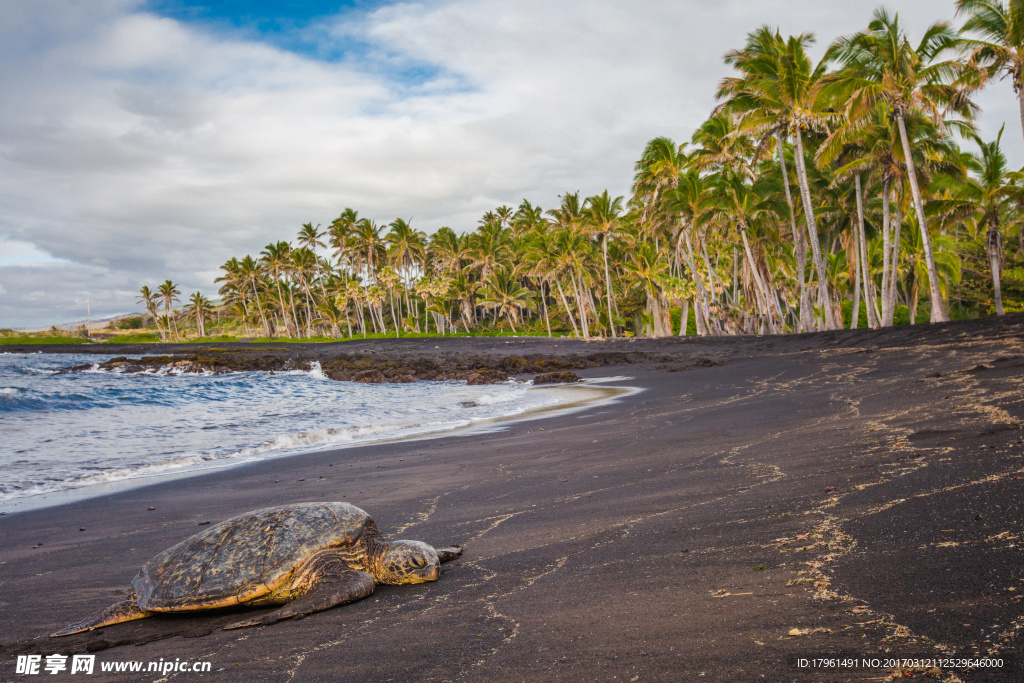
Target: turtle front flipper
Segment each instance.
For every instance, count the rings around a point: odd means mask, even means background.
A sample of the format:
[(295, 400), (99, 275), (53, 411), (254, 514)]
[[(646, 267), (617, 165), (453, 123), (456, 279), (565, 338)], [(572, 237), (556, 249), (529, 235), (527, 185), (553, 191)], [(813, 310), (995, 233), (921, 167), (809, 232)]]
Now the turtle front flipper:
[(225, 626), (223, 630), (228, 630), (259, 625), (268, 625), (284, 619), (297, 618), (362, 599), (373, 593), (376, 583), (370, 574), (348, 568), (339, 568), (324, 572), (309, 591), (275, 611), (259, 617)]
[(54, 633), (49, 637), (59, 637), (100, 628), (118, 623), (141, 619), (149, 616), (153, 613), (141, 610), (138, 605), (136, 596), (133, 592), (129, 598), (121, 602), (116, 603), (107, 608), (97, 615), (76, 622)]
[(451, 561), (459, 557), (463, 551), (462, 546), (455, 546), (436, 549), (437, 554), (440, 562), (443, 563)]

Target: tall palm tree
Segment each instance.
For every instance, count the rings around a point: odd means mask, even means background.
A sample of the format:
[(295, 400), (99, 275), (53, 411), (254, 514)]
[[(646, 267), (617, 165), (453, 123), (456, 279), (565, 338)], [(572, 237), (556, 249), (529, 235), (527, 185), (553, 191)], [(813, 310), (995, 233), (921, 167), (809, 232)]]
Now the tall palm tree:
[[(726, 62), (737, 68), (743, 76), (724, 79), (719, 86), (717, 96), (725, 101), (725, 109), (740, 114), (741, 119), (733, 135), (744, 133), (761, 136), (760, 149), (770, 137), (775, 137), (783, 183), (788, 203), (801, 290), (801, 327), (807, 329), (810, 324), (809, 309), (803, 277), (805, 259), (803, 241), (797, 231), (785, 162), (784, 141), (791, 136), (795, 142), (794, 158), (807, 230), (816, 272), (824, 274), (826, 265), (819, 238), (814, 207), (810, 192), (804, 146), (804, 134), (811, 131), (820, 132), (825, 131), (830, 114), (817, 95), (817, 90), (827, 72), (828, 59), (824, 59), (814, 65), (806, 52), (815, 41), (813, 34), (806, 33), (784, 39), (778, 31), (763, 26), (749, 34), (744, 48), (727, 53)], [(837, 330), (839, 323), (832, 314), (826, 276), (818, 276), (818, 299), (824, 310), (826, 328)]]
[(995, 140), (987, 143), (975, 136), (975, 141), (979, 148), (979, 154), (967, 154), (967, 162), (972, 173), (969, 177), (962, 179), (945, 177), (936, 182), (937, 187), (947, 190), (949, 198), (936, 203), (940, 209), (945, 209), (955, 220), (972, 219), (979, 229), (985, 229), (985, 244), (992, 277), (995, 309), (997, 315), (1004, 315), (1001, 287), (1002, 226), (1020, 219), (1019, 205), (1022, 198), (1022, 189), (1018, 181), (1019, 174), (1009, 171), (1006, 157), (1001, 147), (1002, 127)]
[(315, 228), (310, 222), (302, 225), (297, 237), (297, 242), (304, 247), (311, 251), (314, 255), (314, 269), (316, 273), (316, 278), (320, 285), (321, 293), (326, 297), (326, 291), (324, 288), (319, 260), (316, 256), (317, 247), (325, 249), (326, 245), (321, 239), (325, 234), (319, 230), (319, 223)]
[(328, 240), (338, 266), (346, 272), (350, 272), (349, 253), (351, 234), (358, 220), (358, 213), (350, 208), (346, 208), (331, 224), (328, 229)]
[(205, 322), (209, 315), (213, 310), (211, 302), (201, 292), (194, 292), (189, 298), (189, 303), (185, 310), (187, 314), (194, 316), (196, 323), (197, 332), (199, 337), (205, 337)]
[(376, 270), (385, 255), (385, 241), (381, 233), (381, 227), (370, 219), (364, 218), (355, 222), (351, 237), (357, 268), (363, 270), (368, 282), (374, 282)]
[(974, 67), (976, 75), (980, 76), (978, 85), (985, 85), (990, 79), (1010, 77), (1012, 86), (1018, 100), (1022, 130), (1024, 130), (1024, 2), (1020, 0), (1011, 0), (1007, 3), (997, 0), (956, 0), (956, 16), (964, 15), (968, 18), (960, 30), (961, 36), (977, 36), (963, 39), (963, 46), (969, 50), (970, 60), (969, 66)]
[(161, 341), (166, 341), (166, 334), (164, 329), (160, 323), (156, 308), (159, 295), (151, 290), (148, 285), (140, 287), (138, 303), (144, 302), (148, 311), (153, 319), (161, 338)]
[(239, 274), (246, 287), (252, 291), (254, 297), (255, 305), (259, 313), (263, 326), (264, 334), (268, 337), (273, 335), (266, 317), (262, 301), (259, 295), (259, 285), (261, 284), (263, 276), (263, 269), (260, 263), (253, 259), (251, 255), (246, 255), (239, 264)]
[[(158, 287), (159, 298), (163, 301), (165, 312), (165, 322), (169, 330), (173, 326), (172, 310), (173, 304), (179, 301), (180, 289), (172, 281), (168, 279)], [(175, 325), (175, 334), (177, 333)]]
[(500, 268), (493, 271), (484, 282), (481, 292), (480, 302), (484, 307), (495, 310), (495, 316), (499, 319), (503, 313), (507, 317), (513, 332), (517, 332), (515, 325), (514, 315), (524, 309), (533, 310), (535, 294), (520, 284), (512, 272), (504, 268)]
[(276, 287), (281, 314), (285, 327), (286, 336), (298, 336), (298, 326), (293, 307), (290, 318), (285, 302), (281, 287), (282, 277), (291, 270), (291, 245), (285, 241), (279, 241), (268, 245), (260, 252), (260, 261), (266, 268)]
[(608, 260), (608, 242), (619, 228), (620, 218), (623, 212), (623, 196), (612, 198), (606, 189), (602, 194), (589, 197), (585, 202), (585, 214), (584, 229), (585, 233), (597, 236), (601, 240), (604, 266), (608, 320), (612, 338), (616, 338), (614, 319), (612, 310), (614, 298)]
[(953, 120), (943, 120), (946, 113), (957, 113), (966, 120), (972, 117), (976, 107), (967, 97), (964, 89), (953, 82), (958, 71), (955, 62), (942, 58), (959, 47), (958, 37), (946, 22), (938, 22), (928, 29), (917, 46), (913, 46), (897, 15), (879, 7), (866, 30), (838, 39), (828, 49), (825, 59), (835, 59), (843, 68), (827, 79), (822, 93), (826, 100), (845, 105), (845, 114), (849, 122), (870, 117), (879, 101), (890, 105), (898, 127), (919, 228), (929, 283), (932, 323), (950, 320), (942, 299), (921, 191), (918, 180), (905, 119), (910, 111), (926, 112), (942, 130), (951, 126), (966, 129)]

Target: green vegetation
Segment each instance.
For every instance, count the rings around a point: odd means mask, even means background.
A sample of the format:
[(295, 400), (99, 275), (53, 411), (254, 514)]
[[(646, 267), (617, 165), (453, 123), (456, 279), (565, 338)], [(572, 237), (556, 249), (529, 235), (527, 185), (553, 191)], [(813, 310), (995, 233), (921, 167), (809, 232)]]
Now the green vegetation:
[(140, 333), (136, 334), (128, 334), (118, 335), (104, 341), (103, 343), (146, 343), (159, 342), (160, 338), (158, 334), (150, 333)]
[(788, 333), (849, 327), (875, 327), (1024, 311), (1024, 173), (1008, 168), (1000, 134), (993, 140), (981, 140), (974, 128), (976, 92), (1007, 75), (1017, 96), (1024, 99), (1024, 3), (958, 0), (961, 29), (941, 21), (913, 40), (898, 15), (878, 8), (864, 29), (834, 40), (816, 64), (808, 54), (814, 35), (785, 36), (770, 27), (757, 28), (723, 58), (735, 70), (717, 88), (718, 106), (685, 143), (656, 137), (639, 153), (630, 197), (565, 192), (550, 211), (524, 201), (486, 212), (472, 231), (441, 227), (429, 237), (400, 217), (383, 226), (347, 207), (326, 229), (304, 223), (293, 242), (271, 242), (257, 254), (230, 259), (221, 267), (219, 307), (195, 292), (181, 311), (173, 309), (182, 292), (170, 281), (139, 292), (163, 339), (328, 340), (401, 336), (515, 334), (591, 337)]
[(135, 330), (143, 328), (143, 320), (141, 316), (129, 316), (118, 321), (116, 327), (120, 330)]
[(55, 344), (77, 344), (92, 343), (92, 340), (80, 337), (28, 335), (21, 335), (10, 337), (0, 337), (0, 345), (32, 345)]

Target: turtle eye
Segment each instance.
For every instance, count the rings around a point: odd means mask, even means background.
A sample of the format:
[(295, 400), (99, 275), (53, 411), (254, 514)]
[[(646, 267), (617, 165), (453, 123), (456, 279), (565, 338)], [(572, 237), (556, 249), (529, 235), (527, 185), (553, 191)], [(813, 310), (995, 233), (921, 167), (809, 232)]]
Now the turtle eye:
[(426, 561), (421, 558), (412, 558), (412, 564), (417, 568), (421, 568), (426, 565)]

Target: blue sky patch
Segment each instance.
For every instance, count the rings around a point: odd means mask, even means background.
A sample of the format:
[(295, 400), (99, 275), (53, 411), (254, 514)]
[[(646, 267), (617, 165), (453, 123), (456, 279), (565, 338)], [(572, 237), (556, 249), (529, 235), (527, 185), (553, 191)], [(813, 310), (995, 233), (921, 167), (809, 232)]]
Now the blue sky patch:
[(145, 9), (156, 14), (199, 27), (211, 32), (235, 36), (242, 39), (268, 43), (278, 48), (320, 61), (331, 62), (348, 62), (358, 66), (361, 70), (378, 74), (400, 90), (413, 90), (439, 78), (443, 71), (431, 64), (388, 53), (380, 45), (370, 44), (352, 33), (344, 38), (331, 37), (324, 29), (325, 22), (343, 20), (346, 14), (363, 15), (389, 4), (394, 4), (395, 0), (216, 0), (205, 2), (194, 0), (148, 0)]

